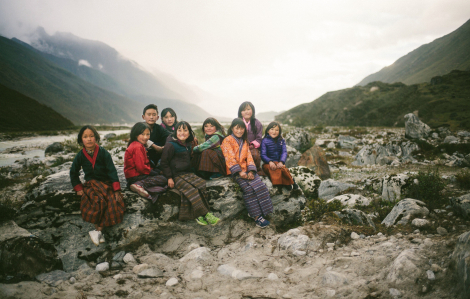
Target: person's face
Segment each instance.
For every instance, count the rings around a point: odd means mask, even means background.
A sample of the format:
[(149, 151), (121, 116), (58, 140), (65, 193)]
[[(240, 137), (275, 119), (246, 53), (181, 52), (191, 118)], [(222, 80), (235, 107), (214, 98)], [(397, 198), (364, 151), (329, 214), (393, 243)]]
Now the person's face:
[(243, 118), (247, 121), (251, 119), (253, 112), (250, 106), (248, 104), (243, 111), (241, 113)]
[(84, 146), (87, 150), (92, 150), (95, 148), (96, 144), (96, 138), (92, 130), (88, 129), (86, 129), (83, 133), (82, 138), (82, 142)]
[(233, 133), (237, 138), (241, 138), (243, 135), (245, 131), (245, 127), (242, 127), (238, 125), (233, 128)]
[(143, 120), (148, 124), (152, 126), (154, 125), (159, 118), (158, 114), (156, 110), (157, 109), (147, 109), (144, 115), (142, 115)]
[(149, 129), (145, 129), (141, 134), (137, 136), (137, 141), (144, 145), (146, 145), (146, 144), (150, 137), (150, 131)]
[(184, 142), (187, 138), (188, 140), (189, 135), (190, 135), (189, 131), (187, 127), (185, 128), (182, 126), (177, 129), (177, 136), (178, 140), (182, 141)]
[(170, 114), (172, 113), (168, 112), (167, 113), (164, 117), (163, 115), (162, 121), (163, 121), (165, 125), (170, 126), (170, 127), (174, 125), (175, 121), (175, 117)]
[(213, 135), (216, 131), (216, 127), (213, 125), (209, 123), (207, 123), (204, 127), (204, 133), (208, 135)]
[(268, 132), (269, 136), (271, 136), (271, 138), (275, 138), (279, 136), (279, 127), (277, 126), (275, 126), (271, 128)]

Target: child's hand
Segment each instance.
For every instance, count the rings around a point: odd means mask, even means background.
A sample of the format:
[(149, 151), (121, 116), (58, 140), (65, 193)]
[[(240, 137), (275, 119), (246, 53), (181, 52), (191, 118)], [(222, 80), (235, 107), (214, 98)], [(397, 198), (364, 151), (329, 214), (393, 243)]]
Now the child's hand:
[(239, 174), (240, 177), (244, 179), (248, 179), (246, 178), (248, 177), (246, 172), (240, 171)]
[(272, 170), (276, 170), (277, 167), (275, 163), (271, 161), (270, 160), (269, 165), (270, 169)]
[(171, 178), (169, 179), (168, 180), (168, 185), (170, 188), (174, 188), (174, 182), (172, 178)]
[(248, 180), (253, 180), (254, 179), (254, 175), (253, 172), (250, 171), (247, 175)]
[(81, 191), (77, 191), (77, 195), (82, 196), (84, 194), (83, 190), (79, 190)]
[(285, 167), (285, 165), (281, 162), (280, 161), (277, 165), (277, 169), (278, 167), (280, 169)]

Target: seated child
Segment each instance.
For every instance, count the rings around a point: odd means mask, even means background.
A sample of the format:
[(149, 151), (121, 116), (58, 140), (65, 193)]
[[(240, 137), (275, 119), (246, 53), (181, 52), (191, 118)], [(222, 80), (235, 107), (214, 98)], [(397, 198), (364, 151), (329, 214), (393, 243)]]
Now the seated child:
[(142, 117), (145, 122), (150, 128), (150, 138), (147, 142), (148, 151), (148, 155), (152, 168), (155, 168), (157, 166), (162, 154), (163, 146), (165, 145), (166, 139), (171, 133), (163, 128), (162, 126), (155, 124), (159, 117), (158, 114), (158, 109), (156, 105), (150, 104), (144, 108)]
[(238, 183), (242, 190), (244, 201), (250, 217), (254, 218), (257, 226), (264, 228), (271, 224), (264, 217), (273, 212), (273, 207), (269, 192), (266, 186), (261, 180), (257, 172), (256, 167), (249, 149), (247, 139), (247, 131), (245, 125), (244, 120), (237, 118), (233, 120), (228, 132), (228, 135), (222, 143), (221, 147), (226, 160), (227, 172), (229, 175), (231, 173), (234, 180)]
[(251, 102), (245, 102), (240, 105), (238, 112), (238, 117), (242, 119), (245, 124), (247, 131), (247, 141), (249, 145), (249, 148), (259, 175), (265, 175), (260, 167), (261, 161), (259, 150), (261, 144), (262, 138), (262, 133), (263, 127), (260, 121), (255, 118), (255, 108)]
[(222, 125), (214, 118), (207, 118), (202, 125), (202, 129), (205, 134), (205, 142), (193, 148), (193, 154), (192, 165), (198, 175), (205, 179), (214, 179), (226, 175), (226, 166), (224, 157), (220, 146), (225, 136), (225, 131)]
[(276, 122), (271, 122), (266, 129), (265, 136), (262, 141), (260, 153), (262, 161), (264, 162), (263, 167), (264, 173), (270, 178), (273, 185), (281, 185), (288, 186), (288, 190), (292, 190), (292, 184), (296, 190), (299, 187), (295, 183), (287, 167), (285, 167), (285, 162), (287, 158), (287, 154), (286, 143), (282, 136), (282, 130), (280, 124)]
[[(161, 126), (172, 134), (174, 132), (175, 128), (175, 124), (178, 122), (176, 112), (171, 108), (166, 108), (162, 110), (161, 114), (162, 122)], [(191, 146), (194, 147), (198, 145), (198, 141), (196, 137), (197, 136), (194, 136), (194, 140), (191, 142)]]
[(189, 123), (183, 121), (176, 124), (174, 133), (168, 137), (167, 142), (164, 148), (161, 160), (161, 166), (164, 175), (168, 180), (168, 187), (176, 189), (182, 193), (182, 200), (179, 213), (179, 220), (185, 220), (196, 219), (197, 223), (201, 225), (206, 225), (208, 224), (215, 225), (220, 219), (211, 214), (209, 210), (209, 205), (205, 196), (206, 182), (191, 172), (191, 156), (192, 148), (190, 143), (194, 138), (194, 134)]
[[(120, 184), (116, 169), (111, 156), (108, 151), (98, 145), (100, 136), (93, 126), (87, 125), (79, 130), (77, 141), (83, 148), (74, 158), (70, 171), (70, 177), (73, 188), (81, 198), (80, 210), (83, 220), (94, 224), (95, 230), (88, 232), (93, 243), (97, 246), (101, 243), (105, 242), (104, 236), (102, 231), (104, 227), (111, 226), (122, 222), (125, 208), (121, 192)], [(85, 182), (83, 185), (80, 179), (80, 169), (83, 169), (85, 176)]]
[(147, 124), (138, 122), (134, 125), (130, 133), (130, 139), (124, 157), (124, 172), (129, 188), (143, 197), (150, 199), (155, 203), (159, 194), (167, 190), (167, 179), (156, 171), (151, 169), (150, 163), (147, 155), (147, 151), (145, 147), (150, 137), (150, 130)]

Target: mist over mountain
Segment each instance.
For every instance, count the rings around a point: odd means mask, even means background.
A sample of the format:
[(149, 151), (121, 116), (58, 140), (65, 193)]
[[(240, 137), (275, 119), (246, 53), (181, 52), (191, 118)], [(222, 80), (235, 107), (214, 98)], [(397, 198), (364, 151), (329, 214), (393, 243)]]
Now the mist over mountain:
[(429, 82), (434, 76), (447, 74), (453, 70), (470, 70), (470, 19), (465, 24), (449, 34), (437, 39), (430, 43), (421, 46), (399, 59), (391, 65), (384, 68), (378, 72), (370, 75), (357, 84), (363, 86), (374, 81), (379, 81), (387, 83), (401, 82), (407, 84), (413, 84), (425, 82)]

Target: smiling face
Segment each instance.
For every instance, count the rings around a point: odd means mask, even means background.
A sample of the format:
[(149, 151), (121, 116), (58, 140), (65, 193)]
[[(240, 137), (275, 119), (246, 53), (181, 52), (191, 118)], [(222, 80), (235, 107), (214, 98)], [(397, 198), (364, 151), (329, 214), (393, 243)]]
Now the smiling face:
[(243, 135), (245, 131), (245, 127), (242, 127), (238, 125), (234, 127), (233, 128), (233, 133), (237, 138), (241, 138)]
[(175, 121), (175, 116), (172, 116), (170, 112), (166, 112), (168, 113), (164, 116), (163, 116), (162, 120), (165, 125), (170, 127), (174, 125)]
[(241, 113), (242, 116), (244, 120), (248, 122), (251, 119), (253, 112), (250, 106), (248, 104)]
[(87, 150), (92, 150), (95, 148), (96, 144), (96, 139), (94, 134), (92, 130), (88, 129), (86, 129), (83, 133), (82, 138), (82, 142), (84, 146)]
[(145, 129), (141, 134), (137, 136), (137, 141), (144, 145), (146, 145), (147, 142), (150, 138), (150, 131), (149, 129)]
[(188, 128), (184, 128), (184, 126), (182, 126), (177, 129), (177, 136), (178, 140), (179, 140), (183, 142), (188, 138), (190, 134)]
[(204, 133), (207, 135), (213, 135), (216, 131), (216, 127), (210, 123), (207, 123), (204, 127)]
[(147, 109), (142, 117), (145, 122), (153, 128), (153, 126), (159, 118), (157, 110), (153, 109)]
[(268, 132), (269, 136), (274, 139), (275, 138), (279, 136), (279, 126), (275, 126), (271, 128)]

